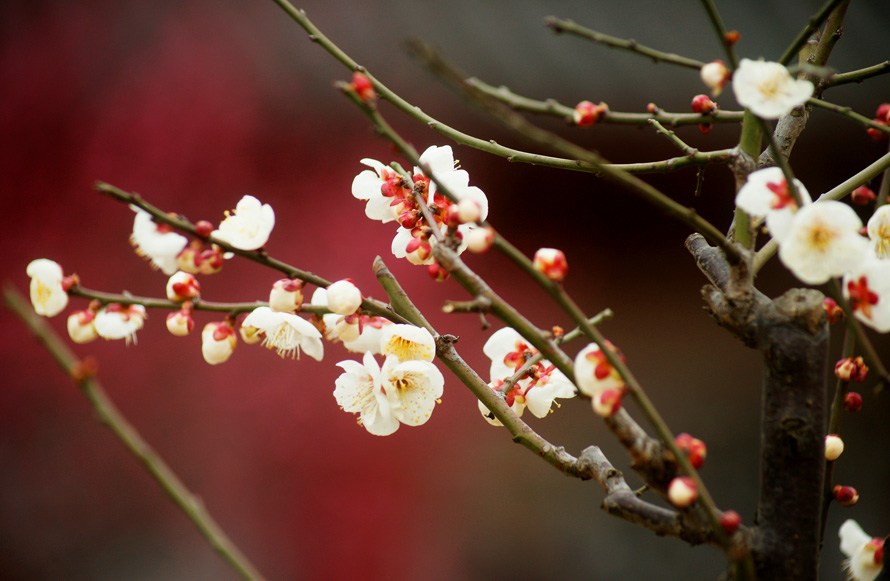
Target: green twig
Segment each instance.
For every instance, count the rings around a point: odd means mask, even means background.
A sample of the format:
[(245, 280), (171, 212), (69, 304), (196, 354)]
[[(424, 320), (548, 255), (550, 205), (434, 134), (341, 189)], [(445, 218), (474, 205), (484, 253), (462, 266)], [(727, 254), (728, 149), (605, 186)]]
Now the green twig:
[(78, 359), (68, 346), (43, 319), (35, 314), (25, 298), (10, 284), (2, 289), (6, 306), (21, 319), (62, 369), (68, 377), (72, 379), (93, 407), (101, 423), (107, 426), (134, 457), (138, 459), (163, 490), (195, 525), (217, 553), (244, 579), (255, 580), (264, 579), (259, 572), (232, 542), (207, 511), (200, 498), (192, 493), (119, 411), (97, 380), (91, 374), (88, 364)]
[[(620, 112), (609, 110), (596, 123), (601, 124), (644, 125), (653, 119), (664, 125), (675, 126), (697, 125), (701, 123), (737, 123), (741, 121), (745, 112), (716, 110), (710, 114), (704, 116), (696, 113), (673, 113), (660, 110), (654, 113), (638, 113)], [(549, 115), (560, 118), (569, 123), (573, 122), (573, 108), (562, 104), (554, 99), (536, 100), (516, 94), (505, 86), (494, 87), (476, 78), (467, 78), (465, 83), (477, 89), (481, 92), (506, 104), (516, 110)]]
[(569, 33), (610, 47), (626, 50), (650, 58), (656, 63), (664, 62), (698, 70), (706, 63), (690, 58), (683, 57), (673, 53), (668, 53), (645, 46), (632, 39), (623, 39), (592, 30), (577, 24), (573, 21), (560, 19), (549, 15), (544, 21), (545, 25), (551, 28), (556, 33)]
[(885, 74), (890, 73), (890, 61), (885, 61), (876, 65), (844, 73), (835, 74), (826, 79), (824, 87), (829, 88), (851, 83), (860, 83), (865, 80), (872, 77)]
[(714, 30), (718, 38), (718, 41), (722, 48), (727, 58), (728, 67), (732, 70), (738, 67), (738, 60), (733, 47), (733, 43), (727, 37), (727, 31), (721, 17), (712, 0), (700, 0), (706, 12)]
[(808, 104), (837, 113), (859, 123), (868, 128), (872, 128), (886, 134), (890, 135), (890, 126), (878, 123), (868, 118), (853, 111), (850, 107), (833, 104), (820, 99), (810, 98)]
[(807, 24), (780, 58), (778, 62), (787, 66), (793, 59), (797, 57), (802, 46), (807, 42), (810, 37), (827, 18), (832, 10), (838, 5), (846, 0), (828, 0), (815, 15), (810, 18)]

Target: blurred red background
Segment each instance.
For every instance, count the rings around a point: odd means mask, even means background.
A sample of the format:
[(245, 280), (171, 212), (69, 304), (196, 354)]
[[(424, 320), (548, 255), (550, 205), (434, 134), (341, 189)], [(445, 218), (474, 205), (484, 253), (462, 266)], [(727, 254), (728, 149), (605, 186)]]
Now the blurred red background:
[[(478, 317), (440, 313), (442, 300), (467, 298), (455, 282), (433, 283), (422, 269), (398, 262), (388, 251), (394, 227), (370, 222), (348, 191), (363, 158), (394, 159), (360, 114), (330, 86), (349, 73), (319, 48), (272, 2), (5, 2), (0, 10), (0, 166), (3, 178), (2, 278), (26, 292), (25, 266), (36, 257), (52, 258), (92, 289), (160, 296), (167, 278), (134, 255), (128, 242), (133, 212), (93, 191), (95, 179), (138, 193), (162, 209), (216, 222), (247, 192), (274, 206), (278, 222), (267, 247), (271, 255), (332, 280), (350, 276), (370, 296), (384, 298), (371, 273), (371, 260), (379, 253), (440, 332), (460, 335), (460, 353), (487, 377)], [(473, 396), (453, 379), (428, 425), (373, 438), (337, 407), (331, 394), (340, 359), (358, 357), (328, 343), (324, 362), (283, 360), (260, 347), (241, 345), (225, 365), (210, 367), (201, 360), (199, 335), (174, 339), (153, 311), (134, 345), (101, 341), (74, 348), (99, 360), (101, 381), (124, 413), (198, 496), (234, 540), (269, 579), (716, 578), (724, 565), (719, 551), (662, 538), (600, 512), (600, 488), (564, 477), (480, 419)], [(590, 314), (611, 306), (617, 316), (604, 326), (675, 432), (690, 431), (710, 446), (704, 477), (721, 508), (737, 510), (749, 524), (756, 506), (759, 381), (759, 357), (715, 326), (700, 308), (701, 277), (681, 246), (688, 232), (633, 198), (590, 176), (513, 164), (464, 147), (454, 147), (462, 166), (489, 197), (492, 223), (529, 255), (542, 245), (563, 248), (571, 265), (566, 287)], [(7, 310), (0, 317), (4, 377), (0, 400), (0, 577), (7, 579), (229, 579), (235, 577), (124, 448), (97, 422), (85, 400)], [(548, 13), (706, 61), (721, 57), (701, 9), (643, 1), (573, 5), (557, 2), (315, 2), (302, 5), (321, 29), (390, 87), (434, 116), (474, 135), (527, 149), (534, 147), (497, 126), (445, 89), (407, 56), (401, 43), (411, 35), (429, 39), (472, 75), (539, 99), (607, 101), (614, 110), (642, 111), (649, 102), (680, 112), (703, 87), (694, 74), (548, 32), (540, 23)], [(888, 533), (887, 396), (865, 388), (864, 410), (843, 425), (848, 449), (834, 474), (863, 495), (857, 507), (832, 511), (823, 562), (828, 580), (841, 578), (834, 530), (849, 515), (875, 534)], [(829, 189), (887, 151), (847, 121), (817, 110), (793, 157), (795, 171), (814, 195)], [(740, 54), (776, 59), (819, 3), (801, 2), (751, 2), (722, 7), (728, 27), (741, 30)], [(886, 61), (886, 10), (878, 1), (853, 4), (832, 62), (840, 71)], [(667, 142), (647, 129), (604, 126), (581, 132), (544, 119), (541, 123), (597, 149), (612, 161), (642, 161), (676, 155)], [(588, 444), (602, 445), (618, 468), (627, 468), (626, 457), (582, 401), (569, 401), (549, 418), (529, 423), (575, 455)], [(544, 328), (569, 321), (502, 258), (489, 254), (467, 259), (494, 287)], [(730, 173), (723, 167), (708, 170), (702, 198), (693, 198), (694, 170), (646, 178), (726, 228), (732, 204)], [(204, 298), (223, 301), (264, 299), (279, 274), (233, 259), (220, 274), (201, 279)], [(890, 94), (888, 76), (835, 90), (826, 97), (869, 116)], [(420, 149), (448, 141), (384, 104), (380, 110)], [(728, 147), (737, 139), (736, 128), (718, 127), (705, 137), (692, 126), (677, 132), (696, 148)], [(761, 276), (761, 288), (775, 296), (796, 283), (774, 263)], [(198, 328), (214, 316), (198, 313)], [(64, 316), (51, 322), (64, 333)], [(736, 108), (727, 94), (720, 106)]]

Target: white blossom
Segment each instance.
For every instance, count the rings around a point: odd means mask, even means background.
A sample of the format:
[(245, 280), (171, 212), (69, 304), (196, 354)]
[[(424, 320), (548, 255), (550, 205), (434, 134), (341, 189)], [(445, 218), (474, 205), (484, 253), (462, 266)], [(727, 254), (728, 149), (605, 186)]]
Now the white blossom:
[[(365, 211), (366, 215), (373, 220), (379, 220), (383, 223), (394, 221), (398, 216), (396, 208), (392, 203), (395, 199), (394, 193), (402, 191), (402, 177), (395, 171), (375, 159), (361, 159), (361, 163), (372, 168), (361, 172), (354, 178), (351, 191), (354, 197), (367, 201)], [(382, 191), (387, 187), (387, 192)]]
[(335, 382), (334, 396), (344, 411), (360, 414), (360, 423), (373, 435), (388, 435), (396, 431), (400, 423), (415, 426), (426, 423), (443, 392), (444, 378), (435, 366), (427, 361), (415, 360), (400, 362), (396, 356), (388, 355), (381, 369), (371, 353), (365, 353), (362, 365), (354, 361), (343, 361), (336, 364), (345, 370)]
[(289, 356), (299, 358), (301, 350), (316, 360), (321, 361), (323, 356), (323, 345), (321, 339), (321, 333), (309, 322), (295, 314), (275, 311), (267, 307), (258, 307), (247, 316), (242, 323), (242, 327), (252, 327), (266, 335), (262, 344), (268, 348), (274, 348), (281, 357)]
[(275, 224), (275, 212), (269, 204), (262, 204), (256, 197), (246, 194), (238, 203), (236, 207), (231, 213), (226, 212), (226, 217), (220, 225), (218, 230), (212, 231), (212, 236), (241, 250), (256, 250), (265, 245)]
[[(346, 337), (341, 336), (341, 331), (352, 327), (345, 320), (345, 316), (330, 313), (322, 315), (324, 337), (331, 341), (341, 341), (346, 349), (352, 352), (360, 353), (371, 352), (375, 354), (381, 354), (381, 338), (383, 329), (394, 324), (384, 317), (361, 315), (354, 318), (358, 321), (359, 333), (358, 338)], [(327, 306), (327, 289), (318, 287), (312, 296), (312, 305), (317, 306)]]
[(30, 286), (30, 299), (36, 313), (43, 316), (52, 317), (58, 314), (66, 308), (69, 298), (67, 292), (63, 287), (63, 270), (59, 264), (49, 259), (36, 259), (29, 263), (26, 269), (27, 275), (31, 277)]
[(427, 329), (406, 324), (393, 324), (383, 328), (381, 333), (380, 346), (381, 352), (385, 355), (394, 355), (400, 361), (418, 360), (430, 361), (434, 358), (436, 350), (435, 341), (433, 337)]
[(855, 317), (865, 324), (882, 333), (890, 332), (890, 261), (879, 259), (869, 254), (857, 267), (846, 274), (843, 280), (843, 294), (850, 303)]
[(132, 234), (130, 239), (138, 254), (149, 259), (153, 267), (160, 269), (165, 275), (171, 275), (178, 270), (177, 257), (181, 253), (188, 243), (188, 239), (184, 236), (173, 231), (169, 225), (155, 223), (149, 213), (134, 206), (130, 206), (136, 212)]
[(809, 80), (795, 80), (781, 63), (742, 59), (732, 78), (733, 92), (739, 104), (763, 119), (776, 119), (807, 102), (814, 92), (814, 86)]
[(867, 231), (870, 242), (870, 248), (879, 259), (886, 260), (890, 260), (890, 205), (886, 204), (878, 208), (871, 217), (867, 224)]
[(394, 433), (399, 428), (399, 422), (393, 414), (392, 408), (381, 383), (380, 368), (372, 353), (365, 353), (362, 364), (352, 360), (347, 360), (337, 363), (344, 371), (335, 382), (334, 397), (344, 411), (359, 414), (359, 422), (370, 434), (384, 436)]
[[(787, 233), (793, 218), (799, 208), (797, 203), (792, 197), (788, 187), (788, 183), (781, 169), (777, 167), (770, 167), (753, 172), (748, 175), (746, 183), (741, 187), (736, 197), (735, 202), (738, 207), (754, 218), (766, 219), (767, 226), (773, 238), (780, 241)], [(811, 197), (805, 187), (799, 180), (795, 179), (794, 182), (803, 206), (812, 203)]]
[(578, 389), (584, 394), (594, 397), (608, 390), (616, 390), (620, 392), (624, 387), (624, 382), (618, 371), (608, 360), (605, 355), (597, 344), (591, 343), (579, 352), (576, 356), (574, 363), (575, 378)]
[(97, 312), (94, 321), (94, 326), (98, 335), (106, 339), (112, 340), (125, 339), (127, 345), (131, 342), (136, 343), (136, 332), (142, 328), (146, 317), (145, 306), (133, 304), (125, 306), (113, 302)]
[(784, 237), (779, 240), (779, 257), (783, 264), (799, 279), (808, 284), (821, 284), (836, 276), (840, 276), (856, 268), (865, 259), (868, 241), (859, 234), (862, 223), (854, 210), (845, 204), (831, 199), (803, 207), (794, 216)]
[(844, 566), (848, 573), (849, 578), (853, 581), (874, 581), (883, 569), (883, 560), (881, 556), (883, 552), (883, 541), (878, 538), (869, 537), (855, 520), (847, 519), (839, 528), (840, 550), (847, 558), (844, 562)]

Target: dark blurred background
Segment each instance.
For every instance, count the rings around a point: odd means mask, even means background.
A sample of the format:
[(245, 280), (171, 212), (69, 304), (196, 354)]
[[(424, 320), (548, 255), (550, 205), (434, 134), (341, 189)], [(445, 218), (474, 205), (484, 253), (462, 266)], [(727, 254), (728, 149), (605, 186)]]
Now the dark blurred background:
[[(129, 243), (133, 212), (92, 191), (98, 178), (142, 195), (165, 210), (215, 222), (247, 192), (274, 206), (278, 221), (267, 247), (272, 255), (333, 280), (350, 276), (368, 294), (383, 299), (370, 268), (379, 253), (440, 331), (460, 335), (460, 353), (487, 377), (478, 317), (439, 313), (442, 300), (467, 297), (455, 282), (433, 283), (423, 270), (398, 261), (388, 252), (395, 227), (368, 221), (348, 190), (364, 156), (390, 162), (394, 154), (371, 133), (363, 116), (331, 87), (350, 75), (271, 2), (184, 2), (4, 2), (0, 11), (0, 169), (3, 181), (2, 279), (27, 292), (26, 264), (35, 257), (53, 258), (89, 288), (161, 296), (167, 279), (134, 255)], [(722, 554), (710, 547), (690, 547), (602, 513), (599, 486), (566, 478), (481, 420), (472, 395), (452, 378), (428, 425), (373, 438), (337, 407), (331, 395), (340, 360), (359, 357), (328, 343), (324, 362), (283, 360), (258, 346), (240, 345), (229, 362), (211, 368), (201, 358), (199, 333), (176, 339), (164, 329), (164, 312), (152, 312), (135, 345), (101, 341), (73, 348), (100, 361), (100, 377), (113, 399), (269, 579), (713, 579), (725, 568)], [(631, 196), (589, 176), (515, 164), (464, 147), (454, 147), (462, 166), (489, 197), (491, 222), (529, 255), (542, 245), (565, 249), (571, 269), (565, 286), (589, 314), (610, 306), (617, 315), (604, 326), (673, 430), (704, 438), (709, 448), (703, 475), (720, 508), (736, 510), (751, 524), (758, 485), (759, 357), (717, 327), (702, 310), (699, 289), (704, 281), (682, 247), (688, 231)], [(193, 527), (95, 417), (85, 400), (7, 310), (0, 310), (3, 378), (0, 394), (0, 578), (13, 580), (236, 579)], [(706, 61), (722, 56), (698, 2), (419, 1), (314, 2), (301, 5), (325, 33), (394, 90), (446, 124), (523, 150), (536, 147), (502, 130), (441, 85), (407, 56), (403, 42), (413, 35), (432, 42), (470, 74), (537, 99), (605, 101), (617, 111), (643, 111), (650, 100), (671, 111), (687, 111), (692, 96), (705, 91), (696, 74), (548, 31), (541, 20), (551, 13), (620, 37)], [(823, 561), (825, 579), (842, 579), (835, 531), (844, 518), (854, 517), (873, 535), (890, 533), (887, 395), (872, 393), (873, 380), (864, 386), (865, 409), (843, 422), (847, 450), (835, 468), (838, 481), (857, 487), (863, 499), (855, 508), (831, 510)], [(794, 169), (813, 195), (826, 191), (887, 151), (846, 120), (818, 109), (794, 152)], [(727, 28), (740, 30), (740, 55), (776, 59), (822, 0), (719, 2)], [(843, 72), (887, 60), (887, 4), (853, 1), (831, 64)], [(667, 141), (645, 128), (599, 126), (582, 132), (545, 118), (541, 122), (618, 162), (655, 160), (677, 155)], [(546, 437), (575, 454), (590, 443), (602, 446), (619, 469), (627, 469), (626, 456), (583, 401), (568, 401), (548, 419), (528, 421)], [(492, 253), (467, 259), (495, 288), (544, 328), (569, 321), (507, 261)], [(708, 169), (701, 198), (694, 198), (695, 170), (646, 179), (726, 228), (732, 206), (732, 182), (725, 166)], [(262, 300), (279, 274), (233, 259), (219, 275), (200, 278), (205, 299)], [(828, 92), (827, 98), (869, 116), (890, 96), (890, 76)], [(384, 104), (381, 112), (420, 149), (449, 142)], [(677, 133), (697, 148), (729, 147), (737, 140), (737, 128), (718, 126), (707, 136), (688, 126)], [(759, 282), (773, 296), (798, 283), (772, 263)], [(724, 109), (736, 108), (730, 94), (717, 100)], [(198, 313), (198, 329), (214, 316)], [(51, 321), (64, 334), (64, 315)]]

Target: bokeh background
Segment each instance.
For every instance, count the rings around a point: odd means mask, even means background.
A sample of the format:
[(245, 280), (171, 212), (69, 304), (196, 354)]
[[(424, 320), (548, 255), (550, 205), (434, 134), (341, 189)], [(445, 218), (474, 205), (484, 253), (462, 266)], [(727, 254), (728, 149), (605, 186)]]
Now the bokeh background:
[[(467, 298), (455, 282), (433, 283), (423, 270), (398, 262), (388, 251), (394, 227), (369, 222), (348, 190), (364, 156), (390, 162), (394, 154), (371, 133), (363, 116), (331, 87), (349, 74), (271, 2), (11, 1), (0, 6), (0, 73), (1, 279), (26, 292), (25, 266), (36, 257), (54, 258), (91, 289), (161, 296), (166, 278), (134, 255), (128, 243), (133, 213), (91, 189), (98, 179), (135, 191), (163, 209), (216, 222), (247, 192), (274, 206), (278, 222), (267, 247), (272, 255), (333, 280), (350, 276), (369, 295), (384, 298), (371, 273), (372, 259), (380, 253), (439, 331), (460, 335), (459, 351), (486, 376), (479, 317), (439, 313), (442, 300)], [(201, 360), (199, 334), (174, 339), (163, 326), (164, 313), (153, 311), (136, 345), (101, 341), (74, 348), (99, 360), (100, 378), (117, 404), (269, 579), (714, 579), (725, 567), (719, 551), (663, 538), (599, 511), (602, 494), (596, 484), (567, 479), (481, 419), (472, 395), (453, 379), (427, 425), (373, 438), (337, 407), (331, 394), (339, 360), (358, 356), (328, 344), (324, 362), (283, 360), (258, 346), (241, 345), (229, 362), (212, 368)], [(720, 508), (737, 510), (749, 524), (756, 506), (760, 358), (713, 324), (700, 307), (701, 278), (682, 246), (688, 232), (631, 196), (589, 176), (510, 163), (464, 147), (454, 147), (462, 166), (489, 197), (493, 224), (529, 255), (542, 245), (563, 248), (571, 265), (566, 287), (590, 314), (610, 306), (617, 315), (603, 330), (618, 346), (673, 430), (705, 439), (710, 452), (703, 474)], [(7, 310), (0, 310), (3, 379), (0, 391), (0, 578), (13, 580), (236, 579), (139, 465), (95, 418), (85, 400)], [(394, 90), (432, 115), (464, 131), (521, 148), (535, 147), (491, 122), (421, 69), (404, 50), (404, 39), (415, 35), (434, 43), (468, 73), (535, 98), (606, 101), (616, 111), (642, 111), (649, 102), (680, 112), (702, 88), (696, 74), (550, 32), (540, 24), (548, 13), (705, 61), (722, 56), (698, 2), (532, 0), (477, 2), (308, 1), (301, 4), (322, 30)], [(837, 478), (858, 488), (863, 500), (854, 508), (832, 510), (823, 561), (825, 579), (841, 579), (835, 532), (842, 519), (853, 516), (872, 534), (890, 533), (887, 394), (872, 394), (872, 381), (863, 388), (865, 408), (842, 426), (848, 450), (836, 466)], [(813, 194), (824, 192), (886, 152), (857, 126), (818, 109), (794, 154), (794, 169)], [(719, 2), (727, 26), (741, 31), (740, 55), (776, 59), (821, 1)], [(887, 60), (887, 3), (854, 1), (831, 63), (843, 72)], [(574, 454), (590, 443), (602, 446), (619, 469), (627, 467), (626, 456), (582, 401), (569, 401), (546, 420), (529, 419), (533, 427)], [(676, 153), (649, 129), (604, 126), (584, 131), (540, 121), (619, 162), (663, 159)], [(492, 253), (467, 259), (495, 288), (544, 328), (569, 322), (506, 261)], [(732, 205), (732, 182), (725, 166), (708, 169), (701, 198), (693, 198), (694, 169), (646, 179), (726, 228)], [(201, 278), (205, 299), (262, 300), (278, 274), (233, 259), (219, 275)], [(890, 76), (831, 91), (828, 98), (868, 115), (890, 97)], [(448, 141), (384, 104), (381, 111), (420, 149)], [(719, 126), (704, 136), (694, 126), (677, 132), (700, 149), (731, 146), (738, 130)], [(797, 283), (772, 263), (760, 278), (762, 289), (774, 296)], [(728, 93), (717, 101), (726, 109), (737, 107)], [(214, 317), (199, 313), (198, 328)], [(62, 315), (51, 324), (64, 333)]]

